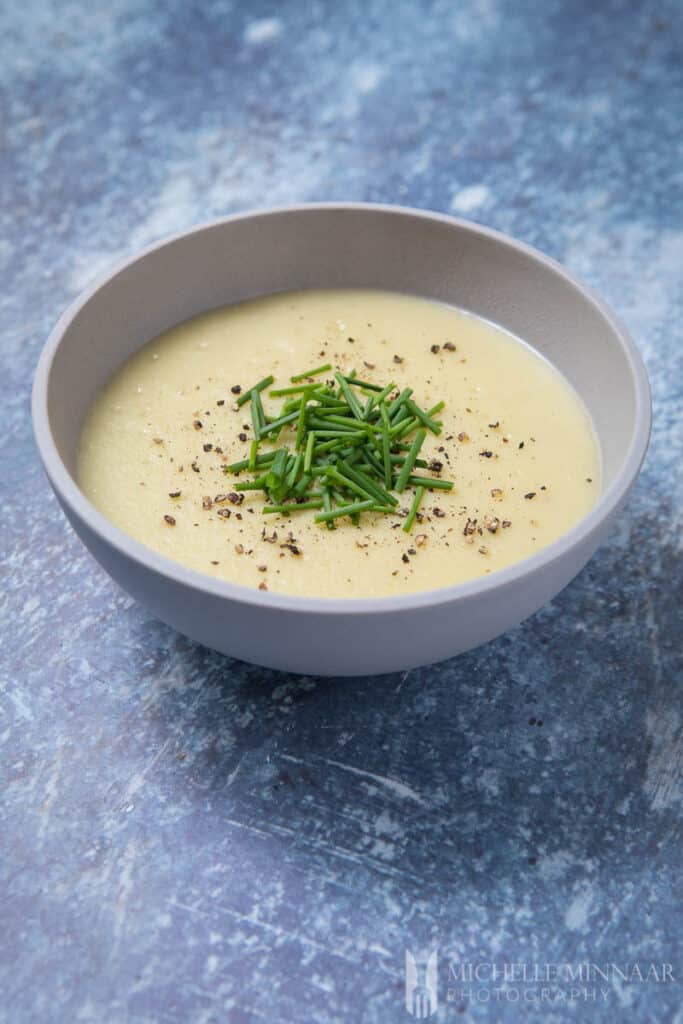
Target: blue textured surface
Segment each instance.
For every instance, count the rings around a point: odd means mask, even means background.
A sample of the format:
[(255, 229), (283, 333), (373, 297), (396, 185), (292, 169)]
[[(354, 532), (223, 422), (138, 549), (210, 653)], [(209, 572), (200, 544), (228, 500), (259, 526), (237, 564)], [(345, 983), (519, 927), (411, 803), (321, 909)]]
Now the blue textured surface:
[[(683, 9), (679, 2), (561, 2), (281, 3), (22, 0), (0, 12), (1, 174), (2, 595), (0, 870), (0, 1019), (10, 1022), (211, 1022), (289, 1024), (404, 1021), (404, 950), (439, 949), (440, 1020), (683, 1021), (681, 606), (680, 511), (683, 267)], [(641, 346), (652, 378), (655, 430), (645, 470), (614, 534), (578, 579), (540, 614), (497, 642), (447, 664), (382, 679), (334, 681), (281, 676), (213, 655), (152, 620), (98, 569), (68, 529), (39, 468), (31, 439), (27, 394), (40, 348), (57, 315), (99, 268), (162, 235), (212, 216), (265, 203), (338, 198), (398, 202), (462, 213), (535, 244), (567, 264), (612, 301)], [(671, 963), (675, 980), (625, 983), (613, 974), (595, 998), (532, 984), (477, 982), (448, 1002), (449, 966), (492, 963)]]

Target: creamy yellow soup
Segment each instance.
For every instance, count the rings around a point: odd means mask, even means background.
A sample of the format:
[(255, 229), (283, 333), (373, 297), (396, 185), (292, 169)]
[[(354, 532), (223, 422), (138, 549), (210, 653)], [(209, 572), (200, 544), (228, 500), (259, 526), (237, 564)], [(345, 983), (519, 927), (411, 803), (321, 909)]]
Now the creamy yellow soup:
[[(434, 589), (489, 574), (537, 552), (572, 527), (594, 505), (600, 490), (600, 454), (586, 409), (559, 373), (527, 346), (495, 325), (444, 304), (407, 295), (367, 290), (326, 290), (286, 293), (216, 310), (177, 326), (146, 345), (122, 367), (97, 398), (82, 431), (78, 479), (85, 494), (112, 522), (147, 546), (195, 570), (261, 590), (318, 597), (369, 597)], [(403, 492), (397, 514), (363, 513), (359, 525), (339, 518), (333, 531), (314, 521), (315, 511), (266, 515), (264, 492), (247, 491), (238, 505), (227, 465), (247, 456), (253, 435), (248, 404), (238, 409), (235, 395), (271, 373), (278, 387), (287, 386), (291, 376), (328, 361), (336, 369), (382, 385), (410, 386), (423, 410), (443, 400), (441, 435), (428, 433), (421, 456), (441, 464), (439, 477), (454, 481), (453, 491), (427, 491), (410, 535), (402, 529), (414, 490)], [(284, 400), (272, 398), (263, 391), (265, 412), (274, 416)], [(287, 426), (276, 444), (294, 446), (294, 430)]]

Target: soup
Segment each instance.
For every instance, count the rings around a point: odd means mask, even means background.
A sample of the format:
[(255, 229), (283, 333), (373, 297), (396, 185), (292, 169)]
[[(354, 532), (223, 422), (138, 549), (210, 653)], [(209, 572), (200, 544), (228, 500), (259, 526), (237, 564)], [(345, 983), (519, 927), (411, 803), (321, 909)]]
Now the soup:
[[(143, 544), (192, 569), (245, 586), (287, 594), (323, 597), (375, 597), (435, 589), (487, 575), (533, 554), (565, 533), (587, 513), (600, 493), (600, 455), (588, 413), (564, 378), (532, 349), (497, 326), (445, 304), (402, 294), (364, 290), (323, 290), (279, 294), (215, 310), (175, 327), (144, 346), (117, 372), (97, 398), (82, 428), (78, 478), (83, 492), (107, 518)], [(278, 429), (277, 419), (298, 397), (310, 402), (306, 412), (316, 436), (307, 488), (297, 497), (293, 489), (280, 503), (260, 487), (279, 448), (292, 472), (299, 453), (296, 487), (304, 481), (304, 454), (298, 414)], [(253, 385), (271, 376), (274, 382), (258, 392), (264, 428), (277, 425), (256, 444), (250, 397)], [(401, 435), (399, 398), (410, 390), (409, 404), (432, 423), (415, 416), (412, 433)], [(396, 488), (416, 437), (420, 441), (417, 459), (401, 490)], [(382, 423), (392, 430), (390, 455), (382, 451)], [(339, 472), (344, 480), (356, 479), (355, 490), (338, 488)], [(321, 521), (331, 496), (333, 518)], [(230, 470), (251, 458), (253, 469)], [(360, 504), (362, 509), (352, 517), (343, 509)]]

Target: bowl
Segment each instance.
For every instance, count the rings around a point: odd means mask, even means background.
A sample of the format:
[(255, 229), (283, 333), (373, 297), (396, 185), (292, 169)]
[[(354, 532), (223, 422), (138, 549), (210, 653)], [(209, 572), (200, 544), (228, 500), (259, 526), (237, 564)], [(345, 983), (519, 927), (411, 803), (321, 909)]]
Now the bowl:
[[(398, 207), (348, 203), (302, 205), (258, 211), (220, 219), (175, 236), (112, 268), (70, 306), (49, 336), (36, 371), (32, 403), (35, 436), (46, 474), (70, 523), (92, 554), (116, 582), (165, 622), (203, 645), (252, 663), (303, 674), (360, 675), (403, 670), (449, 658), (498, 636), (540, 608), (578, 573), (608, 533), (637, 476), (648, 444), (651, 414), (647, 374), (632, 340), (606, 305), (550, 258), (527, 246), (481, 226), (433, 213)], [(75, 480), (79, 433), (89, 406), (112, 374), (143, 344), (179, 322), (215, 307), (280, 291), (323, 287), (387, 289), (444, 301), (478, 314), (524, 339), (559, 370), (580, 395), (592, 417), (602, 454), (603, 480), (599, 501), (572, 529), (533, 556), (482, 578), (435, 590), (391, 597), (348, 599), (305, 598), (247, 588), (185, 568), (139, 543), (108, 521), (84, 496)]]

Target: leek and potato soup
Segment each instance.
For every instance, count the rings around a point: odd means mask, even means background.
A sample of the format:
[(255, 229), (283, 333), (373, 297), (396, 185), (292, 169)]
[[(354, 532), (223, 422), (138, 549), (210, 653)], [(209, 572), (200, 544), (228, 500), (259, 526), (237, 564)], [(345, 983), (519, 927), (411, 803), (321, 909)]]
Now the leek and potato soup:
[(208, 312), (160, 335), (128, 360), (98, 396), (83, 425), (78, 477), (83, 492), (108, 519), (143, 544), (192, 569), (261, 590), (314, 597), (373, 597), (435, 589), (486, 575), (535, 553), (570, 529), (596, 502), (600, 489), (600, 455), (588, 413), (562, 376), (527, 345), (491, 323), (442, 303), (401, 294), (364, 290), (322, 290), (279, 294)]

